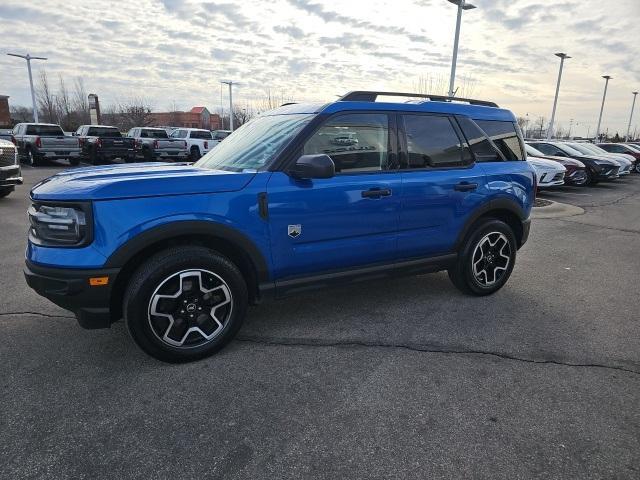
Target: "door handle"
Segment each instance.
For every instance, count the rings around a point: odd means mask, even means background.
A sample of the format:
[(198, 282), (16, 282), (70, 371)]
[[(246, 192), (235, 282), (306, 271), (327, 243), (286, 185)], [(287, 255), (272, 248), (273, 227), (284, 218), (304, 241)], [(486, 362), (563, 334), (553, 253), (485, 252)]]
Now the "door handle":
[(364, 198), (379, 198), (385, 196), (390, 196), (392, 192), (391, 189), (372, 188), (372, 189), (364, 191), (361, 192), (361, 196)]
[(464, 182), (460, 182), (454, 186), (454, 190), (462, 192), (472, 191), (477, 189), (478, 185), (477, 183)]

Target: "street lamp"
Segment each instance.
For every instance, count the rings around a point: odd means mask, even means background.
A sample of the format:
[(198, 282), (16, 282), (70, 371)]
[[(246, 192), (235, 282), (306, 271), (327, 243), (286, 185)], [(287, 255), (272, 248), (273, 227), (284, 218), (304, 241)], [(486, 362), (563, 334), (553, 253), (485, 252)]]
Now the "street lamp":
[(563, 68), (564, 60), (571, 58), (570, 56), (565, 53), (559, 52), (554, 55), (560, 58), (560, 65), (555, 94), (551, 118), (547, 132), (547, 140), (550, 140), (552, 136), (556, 110), (560, 84)]
[(601, 77), (605, 79), (605, 84), (602, 102), (598, 121), (596, 133), (596, 141), (600, 140), (599, 136), (600, 134), (601, 121), (606, 97), (607, 89), (609, 81), (612, 77), (608, 75), (605, 75)]
[(223, 84), (227, 84), (229, 87), (229, 92), (230, 124), (229, 123), (231, 132), (232, 131), (234, 130), (233, 117), (233, 107), (232, 90), (232, 86), (234, 85), (238, 85), (238, 83), (231, 80), (221, 80), (220, 83)]
[(32, 56), (28, 53), (25, 55), (16, 54), (12, 53), (7, 53), (7, 55), (22, 58), (27, 61), (28, 72), (30, 84), (30, 89), (32, 101), (34, 120), (35, 123), (38, 123), (38, 114), (36, 104), (35, 95), (32, 76), (31, 64), (31, 60), (48, 60), (44, 57), (38, 57)]
[(454, 97), (454, 88), (456, 68), (458, 49), (460, 29), (462, 13), (463, 10), (470, 10), (476, 8), (475, 6), (466, 2), (466, 0), (447, 0), (451, 3), (457, 5), (457, 16), (455, 36), (452, 61), (448, 97)]
[(633, 101), (627, 130), (625, 138), (625, 141), (628, 141), (630, 132), (631, 124), (633, 116), (636, 98), (638, 91), (634, 91), (636, 92), (632, 92), (633, 96)]

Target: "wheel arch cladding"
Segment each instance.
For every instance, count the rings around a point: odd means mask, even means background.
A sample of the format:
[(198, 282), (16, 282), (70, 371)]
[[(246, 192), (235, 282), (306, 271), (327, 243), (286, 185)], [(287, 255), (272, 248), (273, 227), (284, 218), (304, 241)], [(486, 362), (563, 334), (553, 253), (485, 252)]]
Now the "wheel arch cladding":
[(491, 201), (479, 208), (469, 217), (459, 235), (456, 244), (456, 250), (459, 250), (464, 241), (472, 230), (472, 227), (480, 221), (486, 219), (495, 219), (500, 220), (507, 224), (513, 230), (516, 240), (518, 248), (522, 245), (522, 241), (524, 236), (524, 230), (523, 223), (526, 219), (525, 213), (521, 206), (513, 201), (505, 199), (500, 199)]
[(120, 268), (111, 296), (110, 307), (113, 321), (122, 317), (122, 301), (126, 287), (133, 273), (151, 256), (167, 248), (178, 245), (199, 245), (214, 250), (228, 258), (240, 269), (247, 283), (251, 303), (256, 303), (260, 296), (259, 290), (261, 285), (270, 283), (268, 266), (261, 252), (244, 234), (230, 227), (205, 221), (180, 221), (157, 227), (139, 234), (120, 247), (110, 256), (105, 264), (105, 268)]

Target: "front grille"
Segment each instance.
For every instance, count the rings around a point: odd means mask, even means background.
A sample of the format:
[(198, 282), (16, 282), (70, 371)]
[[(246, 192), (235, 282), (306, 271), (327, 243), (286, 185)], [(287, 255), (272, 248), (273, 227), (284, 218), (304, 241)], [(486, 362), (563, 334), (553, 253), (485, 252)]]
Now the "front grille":
[(0, 144), (0, 151), (3, 151), (0, 155), (0, 167), (12, 166), (16, 164), (16, 150), (12, 143), (7, 145), (6, 143), (4, 144)]

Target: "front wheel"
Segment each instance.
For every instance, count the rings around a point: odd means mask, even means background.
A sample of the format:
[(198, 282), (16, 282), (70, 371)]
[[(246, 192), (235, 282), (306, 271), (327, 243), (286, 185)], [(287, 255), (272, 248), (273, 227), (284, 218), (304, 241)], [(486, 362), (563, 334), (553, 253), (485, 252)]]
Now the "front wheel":
[(596, 178), (594, 173), (589, 169), (586, 170), (587, 176), (587, 178), (586, 185), (591, 186), (595, 186), (598, 182), (598, 180)]
[(208, 248), (192, 246), (168, 249), (149, 259), (133, 276), (128, 286), (123, 305), (123, 309), (126, 325), (135, 342), (147, 353), (160, 360), (170, 362), (186, 362), (210, 356), (222, 348), (235, 336), (245, 317), (248, 301), (247, 287), (244, 278), (236, 266), (225, 257)]
[(639, 159), (636, 163), (635, 168), (636, 173), (639, 173), (640, 175), (640, 161)]
[(466, 240), (454, 266), (448, 270), (449, 277), (454, 285), (464, 293), (480, 296), (492, 294), (504, 286), (511, 274), (515, 263), (517, 246), (515, 236), (511, 228), (504, 222), (494, 219), (486, 219), (475, 226), (471, 233)]

